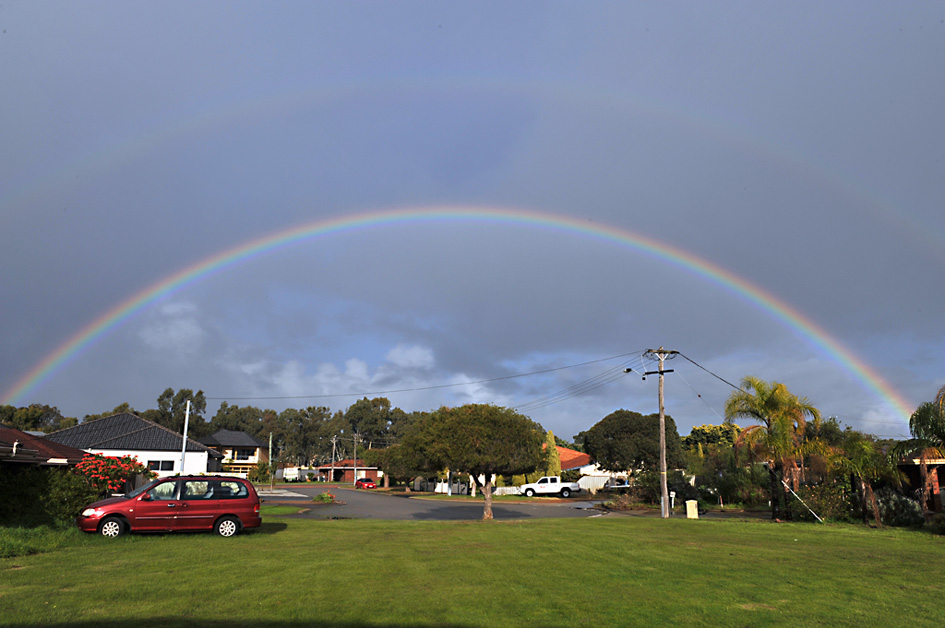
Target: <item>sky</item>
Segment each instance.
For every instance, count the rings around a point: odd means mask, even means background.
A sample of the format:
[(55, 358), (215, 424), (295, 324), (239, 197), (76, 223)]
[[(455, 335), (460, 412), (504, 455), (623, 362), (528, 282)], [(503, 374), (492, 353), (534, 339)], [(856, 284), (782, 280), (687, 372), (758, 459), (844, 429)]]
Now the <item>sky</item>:
[(693, 425), (722, 423), (725, 401), (745, 375), (780, 382), (844, 425), (888, 437), (907, 437), (909, 414), (945, 384), (945, 210), (945, 4), (925, 2), (692, 3), (174, 2), (39, 2), (0, 4), (0, 403), (54, 405), (67, 417), (106, 412), (124, 402), (145, 411), (165, 388), (204, 390), (209, 420), (222, 402), (275, 409), (323, 406), (342, 411), (361, 397), (385, 396), (406, 412), (475, 402), (511, 406), (567, 440), (621, 407), (646, 414), (658, 411), (657, 364), (647, 349), (679, 351), (665, 366), (665, 409), (685, 435)]

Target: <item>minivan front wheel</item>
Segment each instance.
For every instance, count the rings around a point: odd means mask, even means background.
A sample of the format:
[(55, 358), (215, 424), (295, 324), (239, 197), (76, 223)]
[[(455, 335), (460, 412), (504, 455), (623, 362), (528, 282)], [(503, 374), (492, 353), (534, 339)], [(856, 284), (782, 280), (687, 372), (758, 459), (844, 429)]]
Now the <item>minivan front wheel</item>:
[(123, 522), (117, 517), (108, 517), (100, 525), (99, 531), (102, 536), (113, 538), (121, 535), (124, 533), (125, 529)]
[(228, 516), (220, 519), (215, 526), (215, 532), (222, 537), (230, 537), (236, 535), (239, 531), (239, 523), (237, 519), (233, 517)]

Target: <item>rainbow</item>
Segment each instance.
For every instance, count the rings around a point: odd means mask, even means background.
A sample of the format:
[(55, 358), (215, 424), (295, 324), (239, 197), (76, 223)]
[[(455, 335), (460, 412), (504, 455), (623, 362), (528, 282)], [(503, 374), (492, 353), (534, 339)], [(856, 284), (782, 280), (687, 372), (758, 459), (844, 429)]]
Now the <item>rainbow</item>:
[(713, 282), (740, 296), (800, 333), (856, 377), (868, 388), (892, 406), (905, 421), (911, 414), (911, 405), (873, 369), (802, 313), (763, 289), (711, 262), (664, 242), (617, 227), (535, 210), (466, 206), (429, 207), (386, 209), (314, 221), (270, 234), (226, 249), (174, 273), (147, 287), (114, 306), (81, 329), (27, 372), (4, 394), (3, 403), (14, 405), (27, 394), (37, 388), (98, 339), (159, 299), (237, 265), (312, 239), (388, 225), (419, 222), (490, 222), (495, 224), (538, 228), (591, 238), (640, 251)]

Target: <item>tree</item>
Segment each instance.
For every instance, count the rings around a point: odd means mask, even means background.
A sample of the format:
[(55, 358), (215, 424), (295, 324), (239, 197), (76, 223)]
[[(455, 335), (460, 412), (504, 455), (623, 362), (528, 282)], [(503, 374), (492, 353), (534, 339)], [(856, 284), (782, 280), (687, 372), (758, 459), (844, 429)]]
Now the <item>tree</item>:
[(10, 405), (0, 406), (0, 423), (24, 431), (41, 431), (48, 433), (69, 427), (77, 424), (77, 419), (69, 417), (63, 417), (58, 408), (39, 404), (31, 404), (30, 406), (18, 408)]
[(931, 515), (928, 506), (928, 489), (929, 485), (927, 463), (930, 458), (945, 457), (945, 405), (941, 405), (939, 401), (945, 391), (944, 387), (938, 391), (935, 401), (922, 403), (911, 416), (909, 423), (912, 438), (898, 444), (892, 452), (898, 457), (910, 456), (914, 458), (918, 454), (920, 475), (920, 499), (923, 516), (928, 520)]
[(188, 437), (199, 437), (208, 434), (208, 427), (202, 416), (206, 410), (206, 401), (203, 391), (198, 391), (195, 395), (191, 389), (181, 389), (176, 392), (171, 388), (167, 388), (157, 399), (158, 407), (154, 421), (179, 433), (183, 434), (187, 401), (190, 401), (190, 411), (188, 423)]
[(733, 446), (741, 430), (739, 426), (732, 424), (714, 425), (707, 424), (691, 428), (690, 434), (682, 439), (682, 444), (685, 449), (693, 449), (700, 445), (704, 446), (709, 445), (725, 446), (729, 447)]
[[(585, 450), (597, 463), (603, 469), (613, 472), (624, 472), (639, 469), (658, 469), (660, 453), (659, 414), (642, 415), (636, 412), (620, 409), (607, 416), (587, 431), (581, 433)], [(681, 443), (674, 420), (668, 414), (665, 418), (667, 468), (682, 468), (685, 463)]]
[[(785, 385), (778, 382), (769, 383), (752, 376), (746, 376), (742, 382), (742, 388), (732, 393), (725, 404), (726, 423), (741, 418), (753, 419), (757, 424), (744, 429), (739, 436), (737, 446), (748, 445), (752, 453), (761, 457), (768, 464), (773, 520), (780, 517), (780, 495), (788, 490), (779, 491), (779, 484), (786, 475), (797, 484), (797, 457), (803, 454), (801, 439), (808, 416), (818, 420), (821, 413), (805, 398), (800, 398), (789, 392)], [(790, 497), (785, 494), (785, 513), (790, 518)]]
[(371, 448), (378, 442), (385, 444), (396, 419), (402, 418), (403, 412), (392, 409), (390, 399), (379, 397), (371, 399), (364, 397), (356, 402), (345, 411), (344, 416), (353, 429), (360, 437), (367, 448)]
[(850, 431), (847, 436), (842, 446), (831, 459), (832, 465), (841, 472), (850, 474), (856, 481), (856, 489), (859, 494), (863, 521), (867, 524), (868, 516), (867, 506), (871, 506), (876, 526), (882, 526), (878, 504), (874, 494), (872, 485), (874, 481), (884, 477), (895, 477), (895, 465), (877, 449), (873, 442), (858, 432)]
[(114, 408), (111, 412), (107, 412), (98, 414), (86, 414), (83, 419), (83, 422), (88, 422), (93, 421), (123, 413), (138, 414), (134, 408), (127, 402), (123, 402)]
[(544, 431), (538, 424), (509, 408), (483, 404), (468, 404), (457, 408), (441, 408), (414, 422), (404, 436), (402, 445), (408, 449), (407, 455), (415, 455), (425, 462), (425, 468), (432, 471), (449, 470), (468, 473), (484, 495), (483, 520), (493, 519), (492, 504), (493, 475), (508, 475), (533, 471), (541, 462)]

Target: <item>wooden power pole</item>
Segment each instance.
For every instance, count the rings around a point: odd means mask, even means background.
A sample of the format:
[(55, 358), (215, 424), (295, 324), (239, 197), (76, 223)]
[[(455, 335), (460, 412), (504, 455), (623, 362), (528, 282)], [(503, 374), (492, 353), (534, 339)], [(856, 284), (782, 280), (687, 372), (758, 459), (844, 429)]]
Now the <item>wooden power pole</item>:
[(664, 398), (664, 374), (674, 370), (664, 370), (665, 359), (674, 357), (678, 352), (674, 350), (665, 350), (661, 347), (657, 350), (648, 350), (643, 354), (654, 356), (659, 360), (659, 371), (645, 373), (644, 375), (659, 374), (658, 394), (659, 398), (659, 417), (660, 451), (659, 461), (660, 467), (661, 509), (661, 518), (669, 518), (669, 501), (667, 476), (665, 421)]

